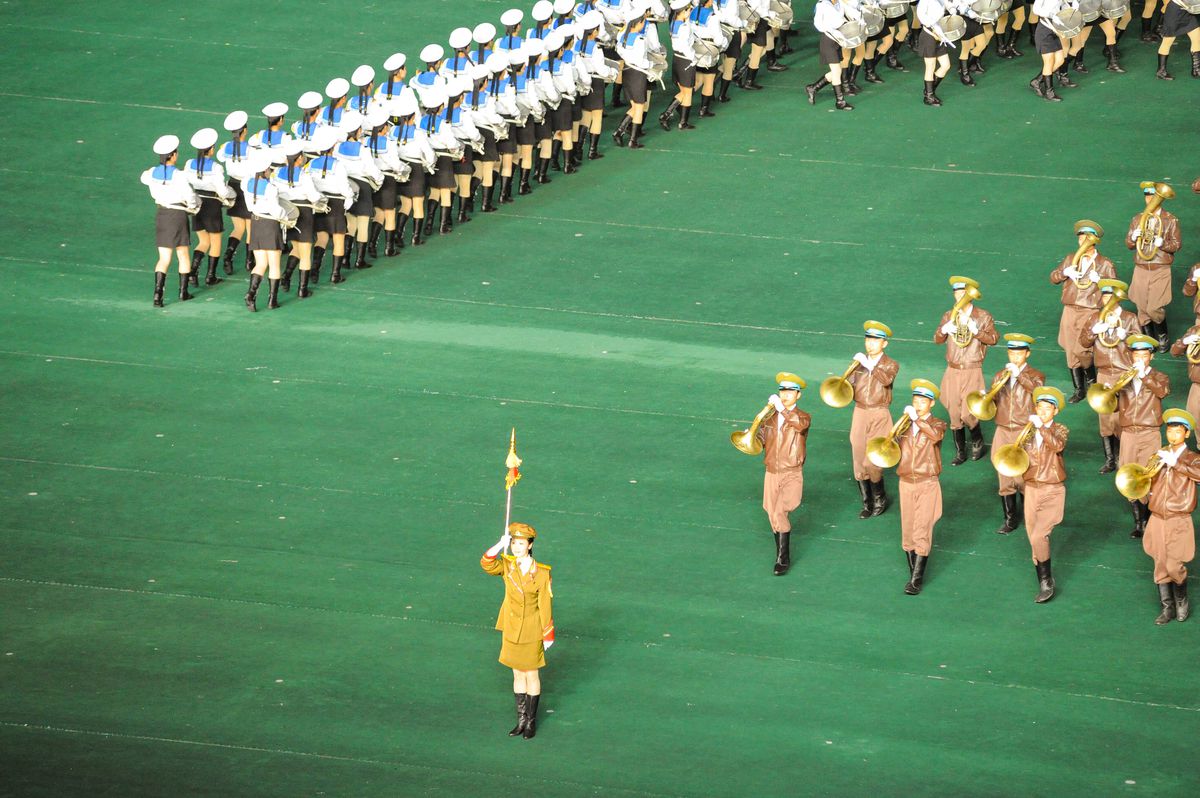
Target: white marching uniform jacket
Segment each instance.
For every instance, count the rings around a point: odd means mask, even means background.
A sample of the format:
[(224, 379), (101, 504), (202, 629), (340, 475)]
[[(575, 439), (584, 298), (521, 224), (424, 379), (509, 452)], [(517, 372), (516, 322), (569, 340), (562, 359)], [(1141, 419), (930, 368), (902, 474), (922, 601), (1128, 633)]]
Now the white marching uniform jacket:
[(324, 205), (322, 193), (318, 191), (312, 178), (308, 173), (306, 167), (290, 166), (285, 165), (273, 171), (271, 178), (271, 182), (280, 197), (297, 205), (302, 205), (311, 208), (315, 205)]
[(585, 64), (589, 73), (603, 80), (607, 83), (613, 83), (620, 73), (617, 69), (606, 64), (602, 49), (596, 40), (585, 42), (577, 57), (576, 61)]
[(535, 77), (527, 81), (527, 86), (530, 90), (530, 95), (540, 103), (552, 109), (556, 109), (562, 101), (562, 97), (554, 82), (553, 77), (546, 61), (543, 57), (534, 67)]
[(394, 127), (391, 134), (395, 143), (398, 156), (407, 163), (421, 166), (426, 171), (431, 173), (434, 169), (436, 164), (436, 156), (429, 143), (427, 133), (415, 124), (399, 124)]
[(737, 31), (744, 29), (744, 24), (739, 12), (739, 5), (738, 0), (714, 0), (714, 6), (716, 9), (720, 24)]
[(472, 147), (476, 152), (483, 153), (484, 138), (475, 125), (470, 113), (465, 106), (461, 105), (446, 113), (446, 121), (449, 125), (450, 131), (462, 145)]
[(436, 118), (426, 114), (421, 126), (427, 131), (429, 145), (438, 157), (447, 156), (453, 158), (461, 157), (462, 145), (454, 134), (450, 126), (440, 113)]
[(695, 36), (712, 42), (722, 51), (730, 44), (731, 38), (722, 26), (719, 11), (714, 8), (706, 8), (698, 7), (693, 9), (689, 18)]
[(483, 90), (469, 92), (465, 95), (463, 109), (469, 113), (472, 121), (477, 128), (484, 128), (495, 134), (499, 141), (508, 137), (508, 128), (507, 123), (497, 110), (497, 103), (485, 86)]
[(385, 79), (375, 91), (375, 101), (380, 107), (391, 115), (395, 115), (393, 111), (398, 100), (403, 97), (406, 93), (412, 95), (415, 101), (417, 98), (412, 88), (400, 81), (394, 81), (389, 84)]
[(916, 11), (917, 17), (923, 27), (928, 29), (935, 39), (942, 40), (935, 32), (940, 32), (940, 28), (937, 23), (950, 12), (951, 3), (941, 0), (919, 0)]
[(373, 159), (374, 164), (383, 175), (389, 176), (399, 181), (407, 180), (412, 169), (400, 159), (398, 150), (386, 136), (371, 135), (364, 144), (364, 149), (369, 157)]
[(624, 33), (620, 34), (617, 39), (616, 49), (622, 60), (627, 66), (643, 71), (650, 69), (651, 62), (648, 56), (649, 51), (662, 49), (656, 26), (648, 22), (642, 30), (634, 34)]
[(671, 45), (674, 55), (685, 60), (694, 62), (696, 58), (693, 44), (696, 34), (689, 19), (673, 20), (669, 23), (669, 29)]
[(362, 141), (354, 140), (348, 140), (339, 144), (336, 150), (338, 160), (345, 168), (347, 174), (351, 179), (355, 179), (365, 182), (373, 189), (378, 189), (382, 183), (384, 176), (377, 166)]
[(156, 204), (163, 208), (183, 210), (189, 213), (198, 212), (200, 205), (200, 200), (182, 171), (173, 166), (161, 164), (146, 170), (141, 174), (140, 181), (149, 188), (151, 196)]
[(249, 145), (252, 149), (266, 151), (272, 151), (281, 148), (287, 143), (292, 140), (291, 134), (284, 130), (271, 131), (267, 128), (253, 135), (249, 140)]
[(358, 194), (358, 186), (350, 181), (344, 165), (337, 158), (331, 155), (323, 155), (308, 163), (306, 169), (315, 187), (321, 194), (330, 199), (341, 199), (348, 206), (353, 204)]
[(273, 183), (273, 178), (261, 178), (256, 176), (243, 181), (243, 190), (247, 206), (251, 213), (257, 217), (273, 220), (282, 223), (286, 223), (296, 218), (297, 212), (289, 201), (281, 197), (278, 190)]
[(223, 164), (230, 179), (239, 183), (246, 176), (246, 157), (251, 150), (247, 141), (239, 141), (229, 140), (216, 153), (217, 160)]
[(231, 207), (236, 197), (236, 192), (226, 184), (224, 172), (220, 164), (211, 158), (204, 158), (202, 164), (195, 159), (188, 160), (184, 167), (183, 171), (190, 185), (197, 194), (217, 200)]
[[(1036, 0), (1032, 4), (1032, 13), (1038, 16), (1040, 20), (1046, 20), (1057, 15), (1067, 4), (1059, 0)], [(1049, 22), (1044, 23), (1049, 27)]]

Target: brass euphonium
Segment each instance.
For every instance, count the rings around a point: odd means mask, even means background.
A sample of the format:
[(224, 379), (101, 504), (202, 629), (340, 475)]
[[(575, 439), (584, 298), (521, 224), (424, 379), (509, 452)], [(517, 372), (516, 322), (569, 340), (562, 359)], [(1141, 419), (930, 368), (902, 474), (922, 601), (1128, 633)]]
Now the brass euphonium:
[[(1101, 240), (1100, 236), (1093, 233), (1084, 233), (1084, 240), (1080, 245), (1074, 254), (1071, 261), (1071, 266), (1077, 268), (1084, 254), (1087, 250), (1092, 248)], [(1086, 277), (1081, 277), (1074, 281), (1077, 288), (1083, 290), (1090, 288), (1093, 284), (1090, 278)]]
[(972, 391), (966, 396), (966, 401), (971, 414), (981, 420), (990, 420), (994, 418), (998, 409), (995, 402), (995, 397), (1008, 381), (1009, 377), (1007, 370), (1003, 377), (994, 383), (986, 394), (979, 391)]
[(763, 445), (757, 438), (757, 432), (762, 423), (776, 412), (773, 406), (769, 402), (755, 417), (748, 429), (731, 433), (730, 439), (735, 448), (748, 455), (757, 455), (763, 451)]
[(1116, 411), (1118, 402), (1117, 395), (1137, 374), (1138, 369), (1135, 365), (1122, 374), (1113, 385), (1097, 383), (1092, 385), (1087, 392), (1087, 402), (1097, 414), (1110, 414)]
[(1186, 359), (1189, 364), (1200, 364), (1200, 341), (1187, 346), (1186, 353)]
[(1115, 475), (1115, 481), (1117, 489), (1123, 496), (1132, 501), (1142, 499), (1149, 493), (1154, 476), (1161, 470), (1164, 464), (1155, 453), (1149, 460), (1145, 466), (1134, 463), (1128, 464), (1118, 469)]
[(819, 389), (819, 393), (823, 401), (831, 407), (839, 408), (847, 406), (853, 399), (854, 393), (853, 387), (849, 382), (847, 378), (858, 368), (859, 364), (855, 359), (840, 377), (830, 377), (821, 382)]
[(950, 317), (955, 323), (954, 341), (957, 346), (964, 348), (970, 345), (973, 338), (967, 323), (959, 318), (961, 310), (967, 305), (982, 298), (981, 292), (972, 285), (967, 285), (964, 290), (964, 295), (955, 303), (950, 312)]
[[(1118, 309), (1120, 302), (1127, 298), (1127, 291), (1116, 286), (1100, 310), (1099, 320), (1104, 321), (1107, 317)], [(1117, 346), (1122, 340), (1115, 335), (1115, 327), (1114, 332), (1110, 333), (1101, 332), (1097, 337), (1097, 341), (1108, 349)]]
[(1138, 258), (1143, 261), (1152, 261), (1158, 253), (1158, 246), (1154, 244), (1154, 240), (1162, 233), (1162, 224), (1160, 218), (1154, 214), (1164, 201), (1175, 197), (1175, 192), (1169, 184), (1159, 182), (1154, 184), (1155, 196), (1150, 200), (1142, 214), (1139, 227), (1140, 233), (1135, 250)]
[(876, 466), (880, 468), (889, 468), (894, 466), (899, 462), (901, 454), (897, 439), (906, 432), (911, 422), (910, 417), (905, 413), (894, 424), (887, 436), (875, 438), (868, 441), (866, 450), (868, 459)]
[(1029, 456), (1023, 447), (1034, 432), (1034, 425), (1031, 421), (1022, 429), (1014, 443), (1004, 445), (993, 451), (991, 459), (994, 467), (1001, 475), (1012, 478), (1020, 477), (1029, 467)]

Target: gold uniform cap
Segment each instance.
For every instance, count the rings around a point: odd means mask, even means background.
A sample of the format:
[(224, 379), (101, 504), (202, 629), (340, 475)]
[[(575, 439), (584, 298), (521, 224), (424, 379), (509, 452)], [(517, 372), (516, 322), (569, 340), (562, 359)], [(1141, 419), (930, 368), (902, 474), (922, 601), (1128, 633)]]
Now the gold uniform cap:
[(939, 398), (940, 394), (939, 388), (932, 382), (928, 380), (918, 378), (911, 381), (911, 389), (914, 396), (921, 396), (932, 400), (936, 402)]
[(873, 320), (864, 321), (863, 327), (865, 336), (887, 340), (893, 335), (892, 330), (885, 324), (881, 322)]
[(526, 539), (531, 540), (535, 539), (537, 534), (535, 529), (531, 525), (517, 522), (509, 524), (508, 531), (509, 535), (515, 539)]
[(968, 277), (955, 275), (949, 278), (949, 284), (953, 290), (965, 289), (969, 286), (978, 290), (980, 286), (978, 282)]
[(1031, 345), (1036, 341), (1030, 336), (1018, 333), (1007, 333), (1003, 336), (1007, 344), (1007, 348), (1012, 349), (1022, 349), (1029, 350)]
[(1034, 389), (1033, 396), (1034, 402), (1044, 401), (1054, 403), (1055, 407), (1060, 409), (1064, 406), (1066, 402), (1064, 394), (1057, 388), (1050, 386), (1041, 386)]
[(800, 377), (790, 372), (780, 372), (775, 375), (775, 379), (778, 385), (778, 390), (794, 390), (798, 391), (806, 388), (806, 381)]
[(1126, 340), (1127, 347), (1133, 350), (1148, 350), (1153, 351), (1157, 349), (1158, 343), (1156, 339), (1144, 334), (1136, 334), (1128, 336)]
[(1190, 431), (1195, 430), (1196, 420), (1187, 410), (1177, 409), (1167, 409), (1163, 414), (1162, 421), (1163, 425), (1177, 424), (1185, 426)]
[(1087, 233), (1092, 233), (1098, 237), (1102, 238), (1104, 234), (1103, 228), (1095, 221), (1088, 219), (1081, 219), (1074, 224), (1074, 231), (1076, 235)]
[(1142, 181), (1139, 185), (1144, 194), (1151, 194), (1155, 193), (1155, 188), (1156, 184), (1155, 181)]

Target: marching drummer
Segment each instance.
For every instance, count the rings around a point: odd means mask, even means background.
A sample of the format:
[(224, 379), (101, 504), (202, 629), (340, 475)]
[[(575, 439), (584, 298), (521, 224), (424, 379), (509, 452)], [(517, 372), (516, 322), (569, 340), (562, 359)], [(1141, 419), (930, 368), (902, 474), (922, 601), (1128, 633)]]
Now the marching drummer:
[(672, 60), (672, 76), (678, 90), (672, 101), (659, 117), (659, 123), (665, 131), (669, 131), (676, 112), (680, 112), (679, 130), (689, 130), (694, 128), (689, 121), (692, 103), (692, 94), (697, 82), (696, 61), (696, 53), (692, 42), (697, 38), (691, 22), (691, 0), (670, 0), (671, 15), (669, 30), (673, 55)]
[(294, 139), (283, 148), (288, 162), (273, 173), (272, 182), (280, 197), (296, 205), (298, 213), (295, 227), (289, 232), (288, 238), (292, 246), (283, 271), (281, 286), (284, 291), (290, 292), (291, 279), (298, 266), (301, 273), (297, 296), (304, 299), (310, 296), (309, 286), (313, 247), (315, 236), (315, 208), (326, 206), (326, 201), (316, 187), (309, 171), (305, 167), (304, 142)]
[(943, 104), (935, 92), (950, 69), (949, 51), (951, 46), (941, 22), (948, 12), (948, 3), (944, 0), (919, 0), (916, 10), (916, 18), (921, 23), (917, 44), (917, 52), (924, 60), (924, 104), (937, 107)]
[(257, 292), (265, 273), (269, 283), (269, 309), (279, 308), (278, 295), (281, 278), (281, 253), (284, 241), (282, 222), (295, 219), (295, 208), (288, 201), (281, 198), (271, 179), (272, 167), (271, 155), (261, 150), (251, 154), (251, 162), (247, 169), (249, 177), (243, 184), (243, 189), (253, 221), (251, 229), (250, 246), (255, 252), (255, 267), (249, 278), (249, 289), (244, 299), (248, 310), (255, 313)]
[[(1041, 58), (1041, 69), (1029, 85), (1037, 95), (1049, 101), (1062, 101), (1054, 90), (1053, 78), (1065, 62), (1066, 53), (1063, 41), (1048, 20), (1053, 19), (1065, 6), (1064, 0), (1034, 0), (1032, 7), (1033, 14), (1039, 17), (1034, 33), (1034, 44)], [(1068, 79), (1064, 86), (1074, 86)]]
[(835, 98), (835, 107), (839, 110), (853, 110), (853, 106), (846, 102), (842, 83), (843, 61), (842, 46), (834, 37), (839, 35), (838, 30), (849, 21), (849, 9), (838, 0), (819, 0), (815, 6), (814, 17), (814, 26), (822, 34), (818, 46), (820, 62), (826, 66), (826, 73), (816, 81), (805, 86), (805, 90), (810, 104), (815, 104), (816, 93), (828, 85), (832, 85)]
[(179, 139), (172, 135), (164, 135), (155, 141), (153, 150), (160, 160), (158, 165), (143, 172), (139, 180), (147, 186), (156, 205), (155, 234), (158, 257), (155, 268), (154, 307), (162, 307), (166, 275), (173, 249), (177, 258), (180, 278), (179, 299), (183, 302), (192, 298), (187, 289), (191, 267), (188, 251), (191, 242), (188, 215), (200, 210), (200, 201), (183, 173), (175, 167), (178, 157)]
[[(223, 268), (227, 275), (233, 275), (232, 259), (240, 243), (248, 240), (248, 228), (250, 217), (240, 183), (246, 178), (245, 161), (250, 151), (246, 140), (248, 133), (247, 125), (248, 117), (244, 111), (239, 110), (230, 113), (224, 120), (223, 128), (231, 134), (231, 140), (225, 143), (216, 155), (218, 161), (222, 163), (228, 176), (228, 184), (235, 194), (234, 203), (226, 210), (233, 227), (224, 253)], [(245, 266), (247, 272), (253, 268), (253, 255), (248, 243), (245, 249)]]
[[(696, 7), (690, 12), (689, 21), (697, 39), (706, 43), (709, 49), (721, 54), (730, 44), (730, 37), (721, 25), (713, 0), (697, 0)], [(701, 92), (701, 104), (699, 116), (704, 117), (716, 116), (711, 107), (713, 98), (719, 58), (710, 62), (698, 55), (696, 66), (697, 80), (695, 85)]]
[(652, 68), (652, 54), (662, 52), (656, 26), (648, 21), (651, 5), (650, 0), (633, 0), (629, 21), (625, 29), (617, 38), (617, 51), (624, 63), (623, 82), (625, 95), (630, 103), (630, 107), (612, 136), (619, 146), (625, 146), (625, 136), (629, 135), (628, 147), (632, 149), (642, 148), (641, 140), (644, 116), (649, 107), (651, 94), (649, 72)]
[(200, 198), (200, 209), (195, 217), (198, 244), (192, 258), (191, 269), (194, 274), (207, 254), (208, 260), (205, 285), (210, 286), (223, 282), (215, 273), (221, 257), (221, 235), (223, 231), (222, 206), (233, 202), (236, 196), (235, 192), (226, 185), (223, 168), (213, 159), (214, 147), (218, 139), (218, 132), (212, 128), (203, 128), (195, 133), (190, 142), (196, 151), (196, 157), (188, 161), (183, 170), (190, 184)]

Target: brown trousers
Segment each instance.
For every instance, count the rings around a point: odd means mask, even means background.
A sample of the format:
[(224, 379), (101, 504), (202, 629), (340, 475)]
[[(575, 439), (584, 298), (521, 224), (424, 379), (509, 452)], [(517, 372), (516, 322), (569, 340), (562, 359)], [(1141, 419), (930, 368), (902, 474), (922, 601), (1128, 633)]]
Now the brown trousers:
[(1132, 463), (1145, 464), (1150, 457), (1162, 447), (1159, 429), (1140, 429), (1136, 430), (1122, 430), (1120, 440), (1119, 467)]
[(1085, 368), (1093, 365), (1093, 356), (1092, 351), (1081, 346), (1079, 341), (1087, 316), (1096, 311), (1088, 308), (1084, 308), (1074, 305), (1064, 305), (1060, 323), (1058, 342), (1059, 346), (1063, 348), (1068, 368)]
[(1186, 403), (1186, 410), (1196, 418), (1200, 418), (1197, 414), (1200, 410), (1200, 385), (1193, 383), (1190, 387)]
[[(1018, 437), (1021, 430), (1020, 428), (1013, 429), (996, 426), (991, 448), (993, 455), (1002, 446), (1014, 443)], [(1000, 496), (1007, 496), (1023, 490), (1024, 482), (1022, 477), (1007, 477), (997, 471), (998, 483)]]
[(892, 424), (889, 410), (885, 407), (860, 407), (856, 405), (853, 412), (850, 434), (853, 466), (855, 479), (876, 482), (882, 480), (882, 470), (870, 462), (866, 456), (867, 443), (871, 438), (887, 436)]
[[(1121, 430), (1119, 425), (1118, 414), (1114, 412), (1110, 414), (1099, 414), (1098, 419), (1100, 436), (1121, 436)], [(1111, 385), (1121, 376), (1122, 372), (1118, 370), (1098, 370), (1096, 382)]]
[(964, 426), (973, 427), (978, 424), (978, 419), (971, 415), (966, 403), (966, 395), (973, 391), (984, 391), (984, 380), (981, 368), (959, 369), (947, 367), (943, 376), (940, 387), (941, 401), (948, 411), (951, 429), (958, 429)]
[(942, 497), (940, 483), (937, 477), (930, 477), (915, 481), (901, 479), (899, 483), (899, 497), (901, 513), (902, 539), (902, 547), (905, 552), (912, 551), (921, 556), (928, 556), (932, 547), (933, 533), (934, 526), (942, 515)]
[(803, 472), (801, 468), (777, 472), (765, 471), (763, 498), (763, 508), (768, 515), (773, 533), (790, 533), (791, 526), (788, 514), (801, 505), (803, 489)]
[(1065, 504), (1065, 483), (1026, 483), (1025, 491), (1024, 519), (1034, 564), (1051, 559), (1050, 535), (1053, 530), (1063, 519)]
[(1171, 280), (1171, 269), (1167, 267), (1156, 268), (1152, 271), (1137, 264), (1129, 288), (1129, 299), (1135, 304), (1139, 323), (1143, 326), (1152, 321), (1157, 323), (1164, 320), (1166, 313), (1165, 309), (1172, 299)]
[(1161, 518), (1157, 515), (1151, 514), (1143, 538), (1143, 548), (1146, 554), (1151, 557), (1154, 563), (1154, 580), (1156, 584), (1176, 583), (1181, 584), (1187, 580), (1187, 569), (1185, 565), (1195, 557), (1195, 539), (1193, 522), (1190, 515), (1183, 515), (1168, 519)]

